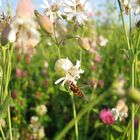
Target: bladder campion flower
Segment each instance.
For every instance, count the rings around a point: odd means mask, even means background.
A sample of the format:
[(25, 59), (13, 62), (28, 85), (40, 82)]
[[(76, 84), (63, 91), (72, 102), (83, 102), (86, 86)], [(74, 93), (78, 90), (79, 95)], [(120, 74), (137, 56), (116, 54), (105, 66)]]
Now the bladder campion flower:
[(38, 31), (37, 30), (37, 24), (34, 19), (34, 9), (31, 0), (20, 0), (18, 5), (17, 8), (16, 13), (16, 17), (13, 18), (11, 23), (10, 26), (11, 29), (8, 36), (9, 41), (13, 43), (14, 42), (16, 42), (16, 48), (20, 51), (18, 52), (22, 52), (26, 54), (32, 54), (33, 50), (33, 47), (37, 45), (39, 43), (40, 39), (40, 35)]
[(124, 100), (122, 99), (120, 99), (117, 103), (117, 104), (115, 108), (111, 108), (113, 109), (111, 110), (114, 116), (115, 120), (118, 120), (119, 118), (119, 121), (123, 121), (124, 119), (128, 117), (128, 109), (127, 105), (126, 105)]
[(91, 16), (92, 11), (90, 5), (89, 7), (89, 3), (85, 0), (67, 0), (65, 1), (65, 5), (64, 12), (66, 13), (67, 19), (68, 20), (76, 19), (74, 20), (79, 24), (83, 24), (85, 20), (86, 22), (87, 20), (87, 18), (90, 14)]
[(126, 15), (128, 15), (131, 9), (131, 5), (129, 1), (130, 0), (121, 0), (122, 7), (123, 7)]
[(41, 5), (42, 9), (43, 7), (45, 11), (44, 10), (45, 15), (49, 17), (51, 21), (51, 22), (55, 22), (58, 18), (63, 19), (62, 17), (62, 13), (60, 9), (63, 3), (63, 1), (61, 0), (57, 1), (59, 0), (51, 0), (50, 4), (48, 1), (49, 0), (43, 0), (44, 4)]
[(75, 86), (77, 82), (77, 78), (78, 79), (80, 78), (80, 74), (84, 72), (81, 68), (80, 70), (81, 65), (80, 67), (80, 62), (81, 61), (77, 60), (76, 65), (73, 65), (71, 61), (67, 58), (68, 59), (60, 59), (56, 61), (55, 65), (55, 69), (58, 74), (59, 74), (60, 71), (60, 75), (64, 76), (62, 77), (55, 82), (55, 84), (57, 84), (61, 82), (62, 82), (62, 86), (64, 86), (65, 83), (69, 81), (71, 81)]

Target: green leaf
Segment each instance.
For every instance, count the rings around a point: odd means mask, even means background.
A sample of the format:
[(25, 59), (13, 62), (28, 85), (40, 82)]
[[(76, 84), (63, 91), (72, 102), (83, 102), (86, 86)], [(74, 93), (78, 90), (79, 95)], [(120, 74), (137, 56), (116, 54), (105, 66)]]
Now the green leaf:
[(117, 125), (112, 125), (112, 128), (121, 133), (124, 133), (124, 128)]
[(0, 120), (5, 117), (6, 117), (6, 115), (10, 101), (10, 96), (8, 95), (5, 99), (0, 107)]
[(60, 86), (59, 89), (64, 92), (67, 92), (68, 93), (67, 89), (63, 86)]

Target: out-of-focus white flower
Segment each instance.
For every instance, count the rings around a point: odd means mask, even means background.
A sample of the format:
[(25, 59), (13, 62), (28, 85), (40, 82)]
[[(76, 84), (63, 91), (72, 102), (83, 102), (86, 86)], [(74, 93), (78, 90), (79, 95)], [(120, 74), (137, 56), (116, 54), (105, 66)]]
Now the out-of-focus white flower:
[(30, 124), (34, 124), (38, 123), (38, 119), (40, 119), (36, 116), (32, 116), (30, 122), (32, 123)]
[(37, 24), (34, 19), (34, 9), (33, 9), (31, 0), (25, 1), (27, 0), (20, 0), (17, 8), (16, 17), (14, 18), (13, 19), (10, 25), (11, 30), (8, 36), (9, 41), (13, 43), (16, 42), (16, 47), (21, 51), (24, 53), (29, 53), (29, 51), (32, 51), (32, 47), (36, 46), (39, 43), (40, 39), (40, 35), (38, 31), (37, 30)]
[[(68, 82), (69, 81), (70, 81), (74, 84), (76, 85), (77, 81), (77, 79), (81, 78), (80, 77), (80, 74), (84, 72), (81, 68), (80, 70), (80, 61), (77, 61), (75, 66), (73, 66), (73, 65), (69, 59), (67, 58), (68, 59), (63, 59), (63, 61), (62, 65), (59, 65), (57, 64), (58, 62), (55, 63), (59, 66), (57, 66), (58, 69), (62, 69), (64, 72), (65, 76), (63, 77), (62, 77), (55, 82), (55, 84), (57, 84), (61, 82), (62, 82), (62, 86), (64, 86), (64, 84)], [(55, 69), (57, 73), (57, 69), (55, 67)], [(57, 61), (59, 61), (58, 59)]]
[(45, 114), (47, 111), (47, 109), (45, 105), (40, 105), (38, 106), (37, 106), (36, 110), (37, 114), (41, 116)]
[(43, 3), (45, 3), (41, 5), (42, 9), (43, 7), (45, 11), (43, 12), (50, 18), (51, 22), (55, 22), (58, 18), (62, 19), (62, 14), (61, 10), (60, 10), (63, 3), (63, 0), (51, 0), (49, 4), (48, 0), (43, 0)]
[(125, 14), (128, 15), (131, 9), (131, 4), (129, 0), (121, 0), (121, 3), (125, 11)]
[(140, 13), (140, 6), (136, 6), (138, 7), (134, 10), (135, 15), (139, 15)]
[(40, 127), (42, 128), (39, 128), (38, 133), (38, 139), (41, 140), (45, 137), (45, 132), (44, 127)]
[(44, 67), (47, 68), (48, 68), (49, 65), (47, 59), (44, 63)]
[(66, 13), (67, 19), (68, 20), (70, 20), (75, 19), (78, 24), (83, 24), (84, 22), (85, 21), (86, 21), (88, 16), (91, 15), (92, 12), (91, 7), (90, 7), (88, 2), (86, 1), (88, 0), (65, 0), (65, 5), (64, 12)]
[(111, 110), (113, 115), (116, 121), (117, 120), (119, 119), (119, 121), (121, 121), (128, 117), (128, 109), (127, 105), (126, 105), (124, 100), (122, 99), (120, 99), (117, 103), (116, 107), (115, 108), (111, 108), (113, 109)]
[(99, 36), (98, 41), (99, 45), (103, 47), (106, 46), (106, 45), (108, 41), (105, 37), (101, 36)]

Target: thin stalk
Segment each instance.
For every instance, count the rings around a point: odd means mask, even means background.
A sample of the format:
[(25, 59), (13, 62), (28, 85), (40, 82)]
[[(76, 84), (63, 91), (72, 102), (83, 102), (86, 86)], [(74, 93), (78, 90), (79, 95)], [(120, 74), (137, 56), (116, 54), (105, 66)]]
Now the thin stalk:
[(10, 111), (10, 107), (8, 107), (8, 120), (9, 128), (10, 136), (10, 140), (13, 140), (12, 132), (11, 119)]
[(3, 130), (0, 124), (0, 129), (3, 140), (6, 140), (6, 138)]
[(82, 64), (82, 55), (83, 51), (82, 53), (82, 48), (80, 48), (80, 61)]
[(136, 50), (139, 50), (139, 46), (140, 38), (140, 32), (139, 30), (138, 39), (136, 45)]
[(55, 22), (53, 28), (54, 26), (54, 40), (56, 45), (58, 49), (58, 56), (60, 60), (61, 57), (60, 44), (57, 39), (56, 30), (56, 24)]
[[(131, 123), (130, 120), (129, 122), (126, 129), (125, 130), (125, 131), (121, 140), (125, 140), (125, 137), (130, 127)], [(135, 114), (134, 115), (137, 113), (140, 107), (139, 105), (135, 107), (135, 113), (134, 111)]]
[[(134, 127), (134, 119), (135, 113), (134, 115), (135, 107), (134, 103), (132, 103), (131, 108), (132, 109), (131, 114), (131, 140), (134, 140), (135, 136), (134, 135), (135, 132)], [(135, 59), (132, 63), (132, 65), (131, 69), (132, 67), (131, 72), (131, 87), (134, 88), (135, 86), (135, 72), (136, 72), (135, 68), (135, 64), (136, 60)]]
[(138, 131), (137, 140), (140, 140), (140, 122), (138, 117)]
[(126, 28), (125, 23), (123, 12), (121, 5), (120, 0), (118, 0), (118, 2), (120, 10), (122, 21), (124, 31), (125, 35), (126, 43), (127, 41), (128, 50), (132, 49), (131, 48), (128, 36)]
[[(12, 44), (11, 48), (9, 45), (8, 58), (9, 56), (8, 60), (7, 69), (5, 77), (5, 80), (6, 84), (5, 82), (4, 93), (4, 100), (5, 98), (8, 94), (8, 88), (10, 80), (11, 72), (11, 64), (13, 52), (13, 48), (14, 48)], [(13, 140), (12, 134), (11, 119), (10, 110), (10, 106), (8, 106), (8, 111), (7, 109), (8, 117), (8, 121), (10, 136), (10, 140)]]
[[(93, 101), (92, 101), (85, 106), (77, 115), (77, 122), (90, 110), (96, 105), (103, 101), (104, 99), (105, 101), (105, 98), (110, 96), (110, 94), (106, 94), (110, 91), (108, 89), (108, 92), (103, 94), (100, 96), (99, 96), (97, 100)], [(62, 131), (56, 136), (54, 140), (62, 140), (62, 139), (70, 129), (74, 126), (75, 122), (75, 121), (73, 118)]]
[(76, 112), (75, 101), (74, 100), (73, 93), (71, 94), (71, 98), (73, 109), (73, 113), (75, 126), (75, 130), (76, 140), (78, 140), (78, 125)]

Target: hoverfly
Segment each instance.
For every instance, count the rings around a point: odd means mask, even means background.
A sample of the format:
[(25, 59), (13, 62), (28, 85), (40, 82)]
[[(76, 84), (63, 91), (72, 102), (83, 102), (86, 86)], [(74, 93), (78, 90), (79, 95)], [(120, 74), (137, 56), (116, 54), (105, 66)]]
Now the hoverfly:
[(83, 93), (78, 86), (77, 86), (71, 81), (69, 81), (67, 82), (70, 89), (74, 94), (75, 95), (82, 98), (83, 97)]

